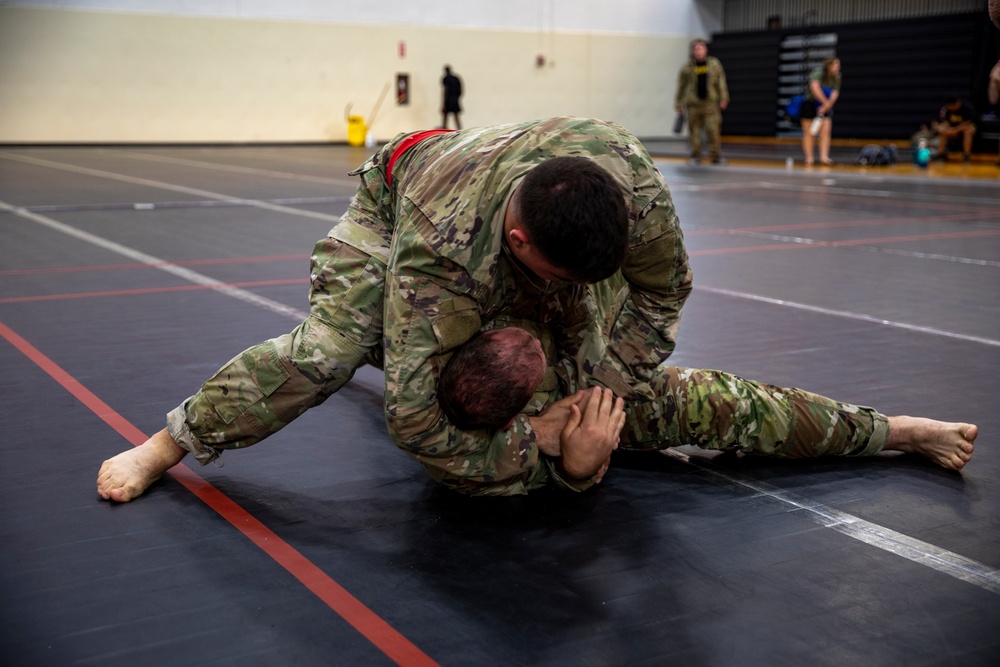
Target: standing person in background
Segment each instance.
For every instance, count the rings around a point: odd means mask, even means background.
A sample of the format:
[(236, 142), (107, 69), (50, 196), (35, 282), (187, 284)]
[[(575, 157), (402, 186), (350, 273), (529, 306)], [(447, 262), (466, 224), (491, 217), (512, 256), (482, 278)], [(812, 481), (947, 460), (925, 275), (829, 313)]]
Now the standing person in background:
[(728, 107), (729, 95), (723, 66), (717, 58), (708, 56), (708, 46), (704, 39), (696, 39), (690, 45), (690, 58), (681, 69), (679, 73), (675, 103), (676, 111), (686, 113), (688, 120), (691, 149), (691, 160), (693, 164), (699, 163), (701, 158), (701, 132), (705, 130), (711, 161), (715, 164), (723, 164), (720, 139), (722, 117), (721, 112)]
[(824, 165), (832, 165), (833, 161), (829, 157), (831, 139), (833, 107), (838, 99), (841, 85), (840, 62), (838, 58), (832, 57), (826, 59), (821, 67), (812, 71), (809, 78), (809, 85), (801, 109), (801, 124), (803, 135), (802, 144), (806, 166), (812, 166), (814, 159), (813, 145), (815, 136), (819, 138), (819, 162)]
[(442, 80), (443, 92), (442, 115), (443, 113), (442, 128), (448, 128), (448, 115), (452, 114), (455, 120), (456, 128), (461, 131), (462, 127), (459, 115), (461, 111), (460, 102), (460, 98), (462, 94), (462, 84), (460, 79), (452, 73), (450, 66), (446, 65), (444, 68), (445, 75)]

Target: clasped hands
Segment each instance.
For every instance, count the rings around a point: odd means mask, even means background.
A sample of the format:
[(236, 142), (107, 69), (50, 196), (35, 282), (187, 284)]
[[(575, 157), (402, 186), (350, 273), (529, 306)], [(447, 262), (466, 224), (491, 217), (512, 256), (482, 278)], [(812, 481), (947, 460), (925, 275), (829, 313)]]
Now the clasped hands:
[(539, 449), (546, 455), (561, 458), (562, 471), (572, 479), (583, 480), (592, 478), (599, 483), (609, 465), (611, 452), (618, 447), (620, 433), (625, 423), (624, 402), (622, 398), (616, 398), (610, 389), (595, 387), (576, 393), (552, 404), (543, 413), (530, 419)]

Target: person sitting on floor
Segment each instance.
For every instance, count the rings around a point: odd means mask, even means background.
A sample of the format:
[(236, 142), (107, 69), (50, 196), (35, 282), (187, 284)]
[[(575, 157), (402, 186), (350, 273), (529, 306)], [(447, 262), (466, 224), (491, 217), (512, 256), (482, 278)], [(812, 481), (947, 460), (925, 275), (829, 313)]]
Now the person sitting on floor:
[(973, 138), (976, 132), (975, 117), (975, 112), (972, 106), (955, 95), (950, 95), (945, 100), (945, 104), (940, 110), (938, 119), (933, 128), (938, 134), (939, 139), (938, 150), (938, 158), (946, 161), (948, 154), (948, 143), (951, 138), (962, 137), (963, 162), (970, 162)]

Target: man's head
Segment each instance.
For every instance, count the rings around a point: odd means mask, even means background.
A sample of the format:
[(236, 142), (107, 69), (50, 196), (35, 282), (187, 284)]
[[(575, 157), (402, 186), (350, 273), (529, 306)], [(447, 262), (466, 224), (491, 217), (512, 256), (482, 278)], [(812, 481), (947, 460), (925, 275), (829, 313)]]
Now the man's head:
[(690, 45), (690, 50), (691, 58), (697, 62), (704, 62), (708, 53), (708, 47), (707, 42), (703, 39), (694, 39)]
[(505, 224), (505, 238), (516, 258), (542, 279), (589, 283), (597, 282), (614, 274), (623, 262), (628, 240), (628, 213), (622, 189), (609, 173), (590, 159), (582, 157), (556, 157), (543, 162), (529, 171), (516, 190)]
[(546, 363), (540, 342), (523, 329), (509, 326), (481, 333), (456, 350), (442, 372), (438, 385), (438, 401), (445, 413), (453, 423), (463, 429), (504, 428), (523, 410), (544, 376)]
[(944, 105), (948, 108), (952, 110), (957, 110), (961, 105), (961, 101), (960, 97), (956, 94), (951, 93), (946, 95), (944, 99)]

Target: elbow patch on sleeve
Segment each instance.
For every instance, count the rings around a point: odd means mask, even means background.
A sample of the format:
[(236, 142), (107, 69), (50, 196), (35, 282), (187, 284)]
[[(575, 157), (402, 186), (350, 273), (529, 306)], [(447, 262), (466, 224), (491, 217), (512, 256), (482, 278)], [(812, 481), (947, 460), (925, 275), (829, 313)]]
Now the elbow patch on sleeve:
[(474, 336), (481, 328), (482, 324), (477, 304), (471, 299), (466, 297), (456, 297), (440, 304), (439, 313), (431, 324), (441, 352), (447, 352), (464, 343)]
[(676, 231), (664, 231), (650, 240), (630, 249), (626, 260), (628, 281), (645, 289), (665, 293), (669, 292), (674, 288), (675, 272), (680, 260), (677, 255), (679, 245)]
[(447, 293), (424, 282), (406, 283), (406, 302), (420, 306), (388, 316), (386, 351), (386, 413), (397, 443), (415, 443), (421, 440), (427, 432), (438, 430), (441, 417), (436, 399), (436, 384), (439, 373), (450, 352), (465, 342), (479, 331), (481, 322), (476, 302), (468, 297)]

